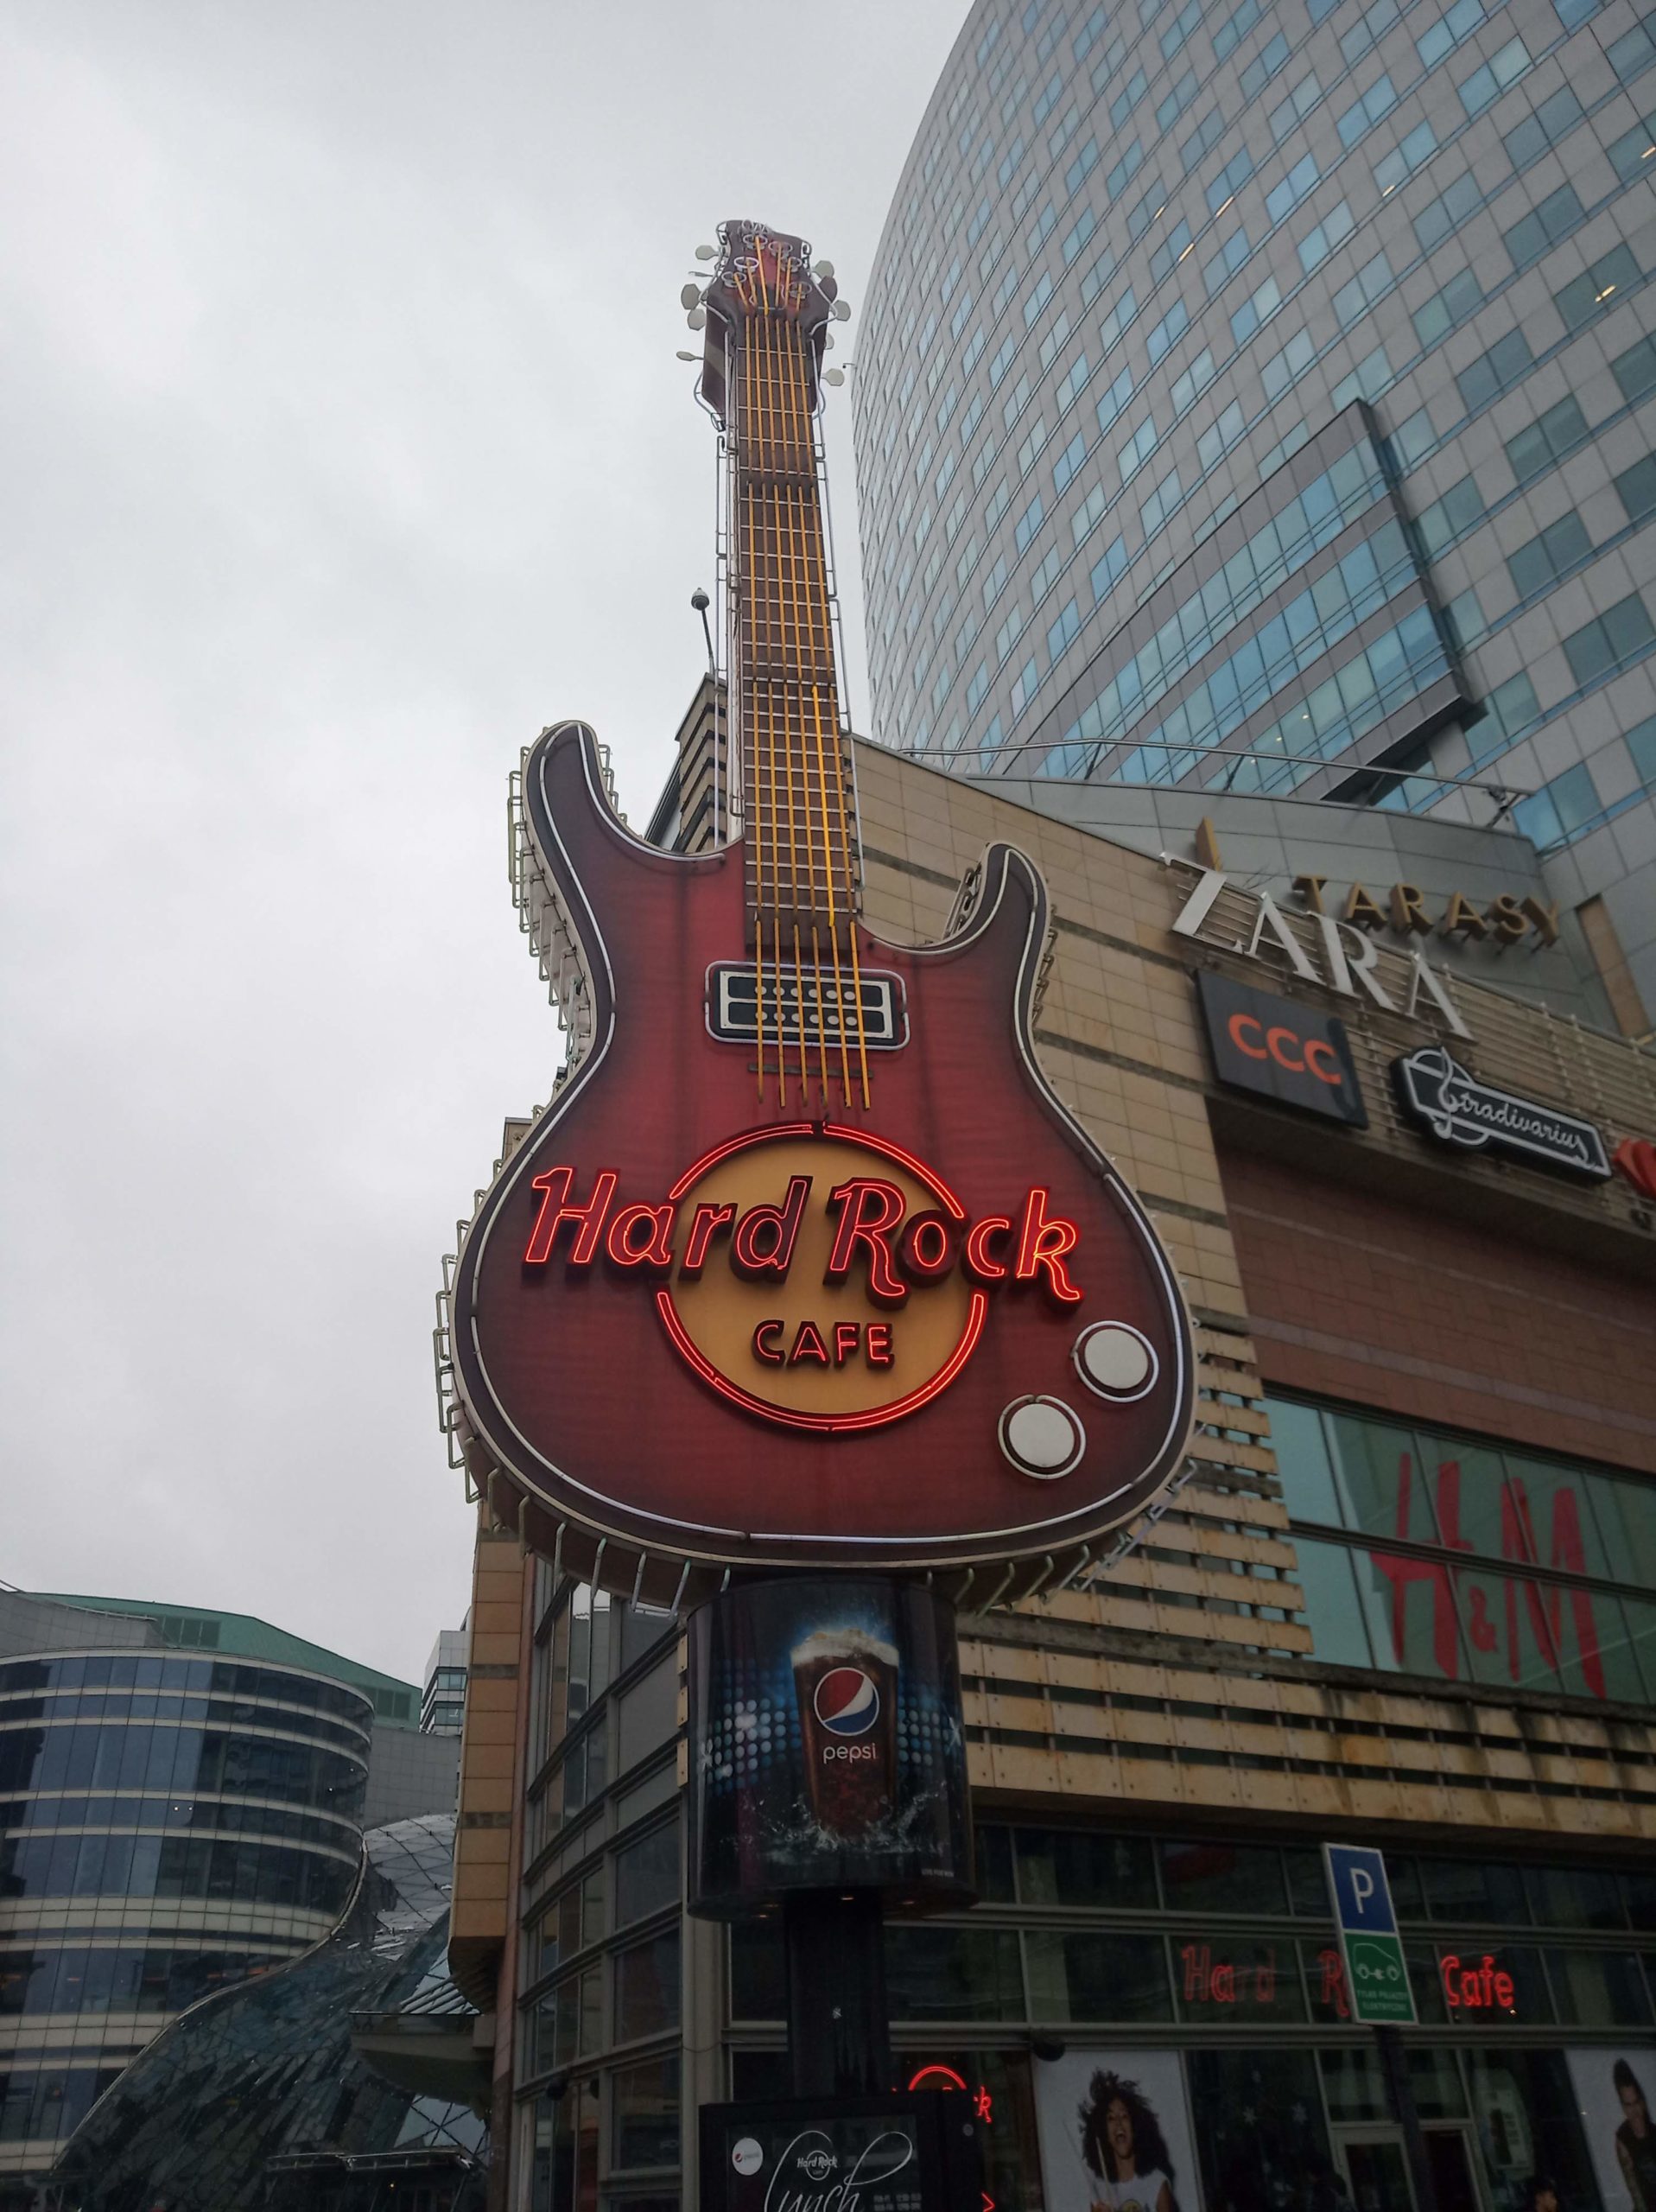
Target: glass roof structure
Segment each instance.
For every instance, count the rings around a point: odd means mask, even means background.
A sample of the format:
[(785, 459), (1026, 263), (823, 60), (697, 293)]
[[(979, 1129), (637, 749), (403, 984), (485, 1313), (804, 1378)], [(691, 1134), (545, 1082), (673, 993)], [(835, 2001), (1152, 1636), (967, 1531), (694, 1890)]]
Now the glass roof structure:
[[(447, 1980), (445, 1964), (454, 1818), (433, 1815), (370, 1831), (357, 1894), (335, 1933), (294, 1964), (202, 2001), (179, 2018), (94, 2107), (59, 2159), (50, 2201), (59, 2212), (147, 2212), (158, 2202), (178, 2212), (380, 2212), (417, 2183), (439, 2212), (471, 2212), (483, 2202), (488, 2154), (486, 2126), (466, 2100), (472, 2008)], [(400, 2056), (405, 2016), (409, 2057)]]

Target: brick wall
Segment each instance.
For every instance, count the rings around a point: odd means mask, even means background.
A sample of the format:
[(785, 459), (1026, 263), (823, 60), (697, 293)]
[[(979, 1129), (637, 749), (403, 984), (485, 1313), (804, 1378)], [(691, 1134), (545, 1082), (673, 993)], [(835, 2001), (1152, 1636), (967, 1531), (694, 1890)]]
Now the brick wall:
[(1656, 1473), (1656, 1284), (1612, 1274), (1479, 1224), (1391, 1201), (1378, 1193), (1226, 1146), (1219, 1153), (1228, 1224), (1240, 1263), (1251, 1329), (1265, 1381), (1486, 1433), (1526, 1445)]

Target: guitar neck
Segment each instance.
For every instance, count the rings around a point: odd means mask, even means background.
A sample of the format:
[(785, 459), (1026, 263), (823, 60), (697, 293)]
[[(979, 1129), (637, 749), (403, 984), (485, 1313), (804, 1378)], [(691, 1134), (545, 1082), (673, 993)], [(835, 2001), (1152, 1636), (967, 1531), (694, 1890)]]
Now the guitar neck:
[[(729, 567), (733, 624), (731, 694), (742, 776), (750, 942), (772, 952), (821, 961), (847, 947), (860, 896), (854, 790), (840, 710), (821, 474), (811, 404), (810, 340), (788, 308), (784, 268), (780, 297), (739, 318), (732, 334), (727, 419)], [(755, 287), (775, 271), (755, 268)]]

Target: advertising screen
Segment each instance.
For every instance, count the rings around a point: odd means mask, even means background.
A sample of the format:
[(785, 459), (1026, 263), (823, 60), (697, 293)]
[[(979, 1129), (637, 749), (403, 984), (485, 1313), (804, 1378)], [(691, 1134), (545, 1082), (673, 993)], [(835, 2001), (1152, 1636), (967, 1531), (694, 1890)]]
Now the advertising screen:
[(1172, 2051), (1076, 2050), (1037, 2069), (1037, 2107), (1048, 2212), (1196, 2212), (1200, 2201), (1179, 2056)]
[(897, 1903), (958, 1903), (971, 1891), (969, 1821), (953, 1612), (920, 1585), (798, 1579), (738, 1586), (698, 1611), (690, 1622), (691, 1910), (712, 1916), (748, 1911), (765, 1899), (804, 1888), (879, 1888)]
[(985, 2201), (977, 2126), (967, 2101), (932, 2092), (879, 2097), (704, 2106), (701, 2116), (701, 2202), (704, 2212), (972, 2212)]

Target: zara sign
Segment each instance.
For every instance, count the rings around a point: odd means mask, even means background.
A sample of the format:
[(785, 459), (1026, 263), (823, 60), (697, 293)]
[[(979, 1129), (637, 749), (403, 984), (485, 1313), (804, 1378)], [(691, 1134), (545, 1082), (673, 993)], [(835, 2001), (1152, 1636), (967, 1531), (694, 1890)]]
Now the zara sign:
[(1383, 1011), (1423, 1020), (1422, 1001), (1428, 1001), (1450, 1033), (1469, 1041), (1472, 1035), (1442, 978), (1412, 945), (1406, 959), (1408, 986), (1401, 1005), (1378, 973), (1380, 950), (1372, 939), (1351, 924), (1321, 912), (1310, 916), (1323, 965), (1320, 972), (1298, 934), (1267, 893), (1256, 893), (1254, 919), (1246, 941), (1203, 937), (1203, 928), (1230, 879), (1223, 869), (1202, 868), (1171, 928), (1173, 931), (1266, 963), (1268, 951), (1281, 955), (1296, 977), (1351, 998), (1364, 996)]

